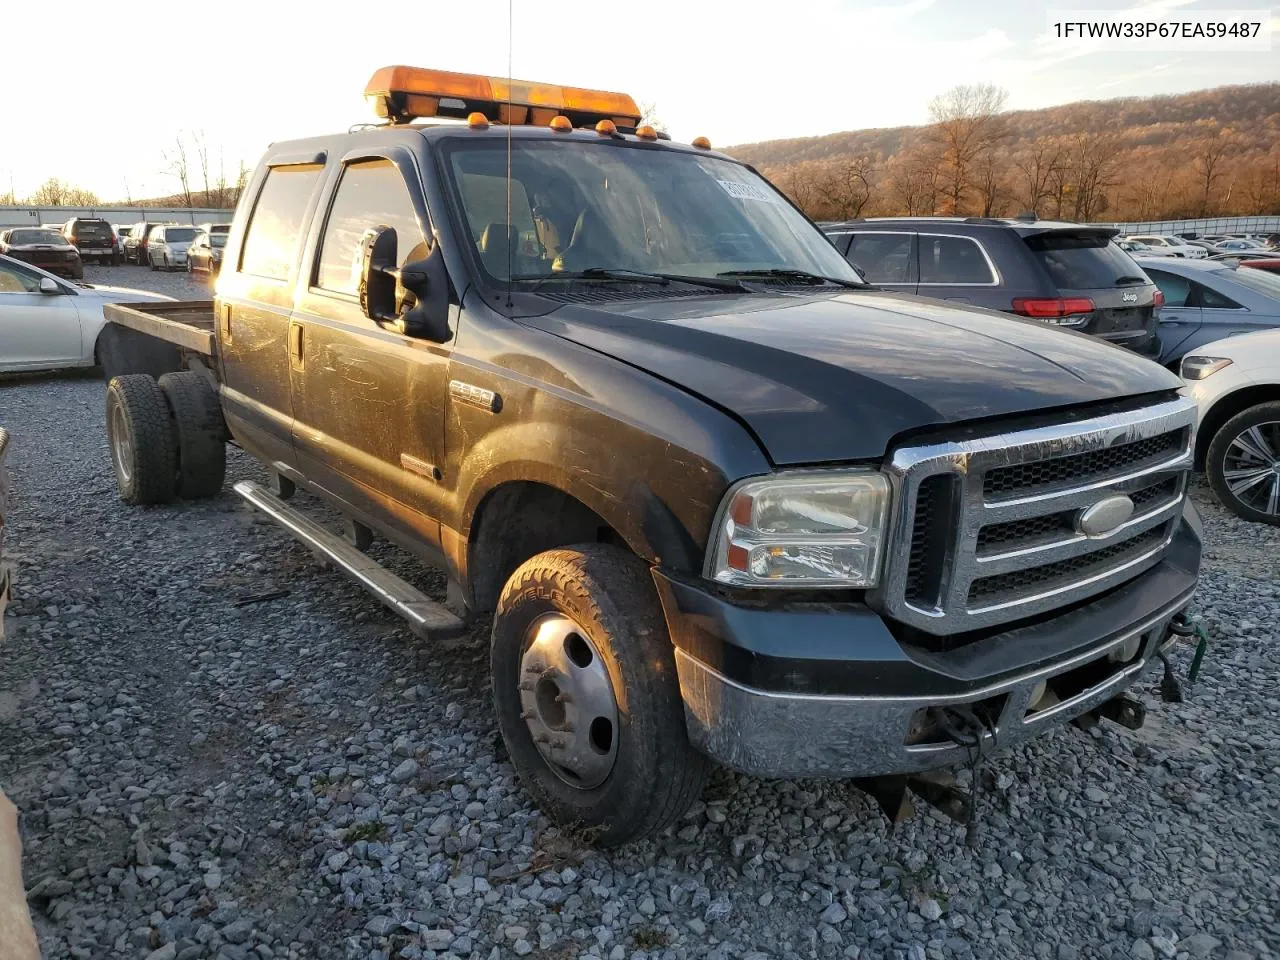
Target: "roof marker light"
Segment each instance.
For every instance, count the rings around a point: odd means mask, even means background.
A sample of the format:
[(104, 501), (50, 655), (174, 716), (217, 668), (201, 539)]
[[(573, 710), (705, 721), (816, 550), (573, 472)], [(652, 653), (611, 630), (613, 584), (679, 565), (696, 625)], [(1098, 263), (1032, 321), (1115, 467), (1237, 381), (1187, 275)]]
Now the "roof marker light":
[(473, 129), (487, 129), (489, 126), (489, 120), (484, 114), (478, 111), (474, 111), (469, 114), (467, 118), (468, 126)]
[(650, 140), (656, 140), (658, 135), (654, 127), (646, 124), (637, 128), (635, 134), (638, 138)]
[(696, 148), (705, 150), (710, 149), (711, 145), (709, 139), (704, 136), (699, 136), (692, 141), (692, 146)]
[(616, 135), (617, 131), (616, 125), (613, 121), (606, 119), (601, 119), (595, 126), (595, 131), (602, 136), (611, 136)]
[(568, 117), (561, 115), (557, 115), (551, 119), (549, 126), (553, 131), (560, 132), (568, 132), (572, 130), (572, 124)]

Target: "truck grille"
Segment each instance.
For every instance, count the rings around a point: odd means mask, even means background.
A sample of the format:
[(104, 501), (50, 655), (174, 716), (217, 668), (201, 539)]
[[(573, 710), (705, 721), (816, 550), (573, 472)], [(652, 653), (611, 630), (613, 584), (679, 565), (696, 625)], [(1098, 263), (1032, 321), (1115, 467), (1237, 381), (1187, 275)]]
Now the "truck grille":
[[(872, 599), (892, 618), (937, 635), (960, 633), (1042, 613), (1105, 591), (1136, 576), (1158, 562), (1181, 516), (1190, 463), (1194, 402), (1181, 398), (1143, 408), (1065, 424), (896, 450), (889, 468), (895, 484), (897, 529), (911, 534), (895, 538), (886, 560), (884, 585)], [(1111, 530), (1085, 535), (1080, 526), (1081, 513), (1098, 502), (1124, 494), (1134, 504), (1130, 517)]]

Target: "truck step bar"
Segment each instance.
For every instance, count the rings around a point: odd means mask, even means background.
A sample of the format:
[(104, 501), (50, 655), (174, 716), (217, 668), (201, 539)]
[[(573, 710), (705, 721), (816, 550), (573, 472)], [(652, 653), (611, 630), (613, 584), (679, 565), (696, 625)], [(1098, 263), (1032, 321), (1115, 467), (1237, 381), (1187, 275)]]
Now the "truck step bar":
[(466, 629), (466, 623), (455, 614), (382, 566), (338, 535), (327, 530), (253, 481), (238, 481), (232, 488), (251, 505), (272, 518), (313, 551), (345, 572), (407, 622), (413, 633), (425, 639), (443, 639), (456, 636)]

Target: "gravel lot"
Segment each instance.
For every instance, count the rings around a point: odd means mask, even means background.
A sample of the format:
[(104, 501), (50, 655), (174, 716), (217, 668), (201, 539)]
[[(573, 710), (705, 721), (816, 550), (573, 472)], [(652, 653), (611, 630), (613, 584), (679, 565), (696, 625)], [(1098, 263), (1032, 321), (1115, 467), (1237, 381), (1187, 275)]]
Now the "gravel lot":
[[(991, 761), (981, 846), (966, 849), (961, 828), (926, 810), (891, 833), (866, 798), (841, 782), (768, 782), (720, 772), (686, 819), (662, 839), (602, 854), (555, 830), (530, 806), (500, 748), (489, 705), (485, 628), (448, 650), (418, 641), (374, 602), (228, 493), (210, 502), (131, 510), (116, 500), (102, 422), (103, 383), (87, 376), (0, 381), (0, 420), (14, 433), (12, 550), (19, 565), (10, 641), (0, 652), (0, 781), (22, 811), (30, 902), (48, 958), (248, 958), (753, 957), (1261, 958), (1280, 955), (1280, 646), (1280, 531), (1233, 520), (1197, 489), (1209, 546), (1198, 609), (1215, 639), (1199, 682), (1184, 705), (1159, 704), (1154, 675), (1141, 684), (1151, 711), (1143, 731), (1066, 729)], [(136, 268), (89, 268), (90, 279), (201, 297), (205, 285)], [(387, 551), (382, 558), (435, 592), (441, 581)], [(228, 480), (262, 476), (254, 461), (235, 453)], [(1181, 647), (1174, 658), (1185, 673), (1191, 649)]]

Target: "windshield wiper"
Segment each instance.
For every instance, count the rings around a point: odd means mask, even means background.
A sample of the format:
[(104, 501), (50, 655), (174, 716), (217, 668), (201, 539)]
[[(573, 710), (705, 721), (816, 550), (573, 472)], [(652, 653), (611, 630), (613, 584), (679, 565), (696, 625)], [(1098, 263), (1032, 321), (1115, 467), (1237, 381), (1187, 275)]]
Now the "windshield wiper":
[(861, 282), (830, 277), (796, 269), (786, 268), (771, 268), (767, 269), (724, 271), (716, 275), (719, 277), (747, 279), (779, 279), (801, 281), (813, 283), (829, 283), (853, 289), (864, 289), (869, 285)]
[(1148, 278), (1130, 275), (1126, 275), (1117, 278), (1115, 282), (1118, 285), (1123, 284), (1142, 283), (1144, 284), (1148, 282)]
[(622, 268), (589, 267), (578, 271), (564, 271), (548, 275), (512, 277), (516, 281), (537, 280), (532, 289), (536, 290), (548, 283), (559, 281), (575, 281), (579, 280), (645, 283), (662, 285), (681, 283), (701, 286), (716, 290), (736, 292), (746, 292), (747, 288), (739, 281), (719, 278), (638, 271)]

